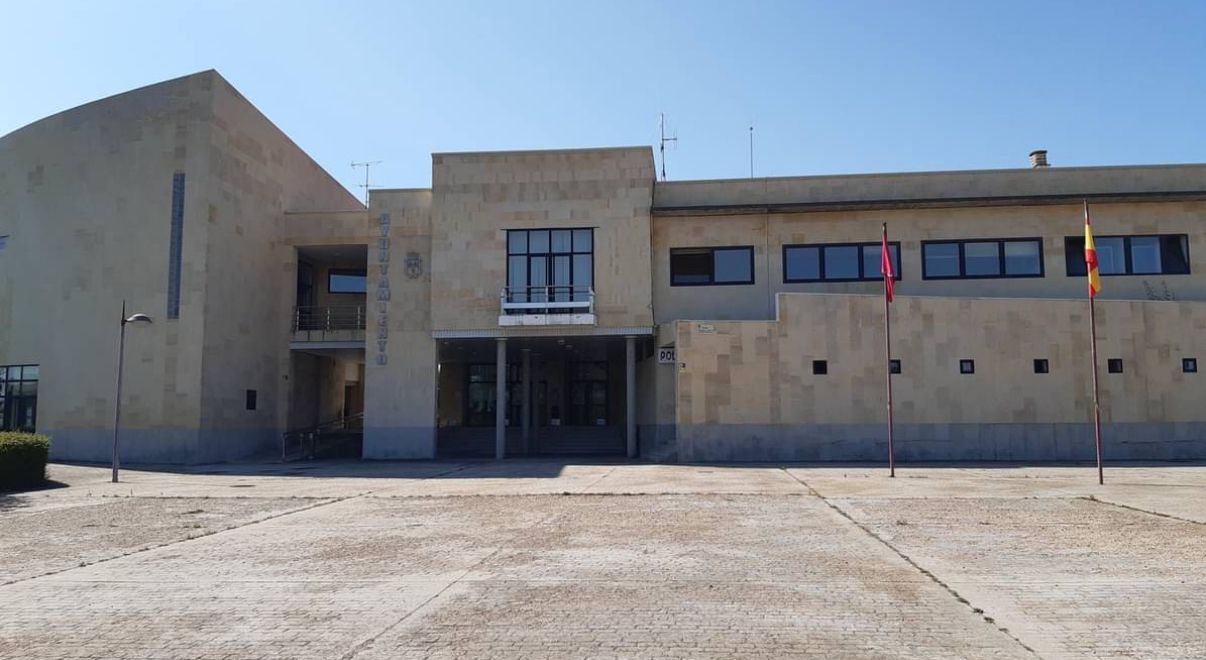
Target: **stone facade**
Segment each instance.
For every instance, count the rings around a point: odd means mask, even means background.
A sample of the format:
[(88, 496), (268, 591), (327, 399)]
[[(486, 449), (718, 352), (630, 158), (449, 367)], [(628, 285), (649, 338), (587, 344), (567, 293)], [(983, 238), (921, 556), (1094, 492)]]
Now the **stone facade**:
[[(886, 402), (883, 298), (879, 296), (780, 294), (777, 319), (768, 321), (677, 322), (677, 447), (684, 460), (884, 460), (886, 456)], [(893, 377), (898, 457), (907, 460), (1077, 460), (1093, 458), (1092, 403), (1087, 308), (1083, 301), (919, 296), (898, 299), (892, 306), (893, 356), (901, 361), (901, 373)], [(1123, 373), (1100, 372), (1106, 455), (1115, 459), (1201, 459), (1206, 445), (1197, 374), (1182, 372), (1182, 359), (1199, 357), (1206, 349), (1206, 305), (1197, 302), (1105, 301), (1097, 303), (1100, 360), (1121, 359)], [(1048, 373), (1035, 373), (1034, 359), (1047, 359)], [(813, 360), (826, 360), (826, 374), (814, 374)], [(974, 373), (961, 373), (960, 360), (973, 360)]]
[[(1206, 253), (1206, 165), (1062, 168), (674, 182), (657, 182), (651, 147), (433, 154), (431, 189), (374, 189), (366, 209), (215, 72), (207, 71), (112, 97), (44, 119), (0, 139), (0, 365), (40, 364), (37, 428), (51, 434), (56, 458), (108, 460), (120, 302), (156, 320), (128, 332), (122, 454), (131, 462), (202, 462), (284, 450), (286, 432), (334, 422), (363, 425), (362, 456), (383, 459), (433, 458), (455, 430), (502, 450), (573, 446), (576, 436), (659, 460), (882, 460), (883, 453), (882, 284), (877, 281), (786, 283), (785, 245), (877, 242), (883, 223), (901, 247), (895, 341), (905, 369), (896, 381), (902, 459), (1078, 459), (1086, 457), (1088, 371), (1083, 278), (1066, 275), (1065, 238), (1082, 233), (1082, 201), (1090, 201), (1098, 235), (1185, 234), (1192, 268), (1185, 274), (1106, 277), (1100, 310), (1102, 359), (1122, 358), (1125, 372), (1102, 376), (1108, 452), (1114, 458), (1206, 458), (1206, 420), (1195, 408), (1194, 373), (1180, 371), (1182, 358), (1199, 358), (1206, 280), (1195, 256)], [(528, 322), (527, 312), (503, 308), (508, 230), (591, 229), (593, 314)], [(1042, 244), (1042, 278), (924, 279), (925, 240), (1035, 238)], [(727, 286), (671, 286), (671, 249), (727, 246), (751, 247), (753, 283)], [(527, 360), (533, 365), (532, 412), (518, 406), (528, 386), (507, 380), (501, 430), (491, 427), (500, 403), (496, 382), (470, 381), (473, 364), (497, 366), (501, 354), (506, 380)], [(333, 271), (364, 272), (365, 291), (334, 292), (327, 277)], [(661, 348), (678, 350), (676, 360), (663, 365), (653, 356)], [(959, 374), (959, 359), (976, 359), (975, 375)], [(828, 375), (812, 375), (811, 360), (828, 360)], [(1049, 360), (1049, 374), (1032, 373), (1036, 358)], [(517, 416), (545, 428), (520, 431)], [(178, 291), (179, 319), (167, 317)], [(562, 428), (574, 418), (592, 430)]]

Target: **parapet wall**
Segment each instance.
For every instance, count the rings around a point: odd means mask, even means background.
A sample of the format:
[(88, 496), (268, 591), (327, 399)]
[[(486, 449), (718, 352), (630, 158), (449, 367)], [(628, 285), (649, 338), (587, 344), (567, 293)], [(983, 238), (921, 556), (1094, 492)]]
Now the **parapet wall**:
[[(676, 426), (679, 460), (883, 460), (886, 456), (883, 298), (865, 295), (779, 294), (777, 321), (677, 322)], [(898, 457), (904, 460), (1079, 460), (1093, 457), (1091, 371), (1087, 301), (927, 297), (900, 297), (892, 306), (893, 357), (902, 360), (902, 373), (893, 377)], [(1206, 413), (1201, 404), (1201, 374), (1183, 372), (1182, 359), (1206, 356), (1206, 303), (1102, 300), (1097, 306), (1106, 459), (1206, 459)], [(1123, 373), (1107, 373), (1106, 361), (1121, 358)], [(1035, 359), (1048, 360), (1049, 373), (1035, 373)], [(961, 373), (960, 360), (974, 360), (974, 373)], [(825, 374), (813, 374), (815, 360), (825, 360)]]

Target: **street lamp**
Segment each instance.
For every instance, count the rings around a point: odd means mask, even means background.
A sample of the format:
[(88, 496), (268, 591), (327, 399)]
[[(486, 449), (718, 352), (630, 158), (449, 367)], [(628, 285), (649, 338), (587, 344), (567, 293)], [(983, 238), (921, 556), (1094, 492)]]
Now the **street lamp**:
[(124, 352), (124, 342), (126, 325), (132, 323), (150, 324), (152, 320), (147, 314), (137, 313), (127, 316), (125, 303), (123, 299), (120, 327), (119, 349), (117, 370), (115, 418), (113, 434), (112, 459), (112, 483), (118, 483), (119, 457), (118, 437), (120, 424), (121, 395)]

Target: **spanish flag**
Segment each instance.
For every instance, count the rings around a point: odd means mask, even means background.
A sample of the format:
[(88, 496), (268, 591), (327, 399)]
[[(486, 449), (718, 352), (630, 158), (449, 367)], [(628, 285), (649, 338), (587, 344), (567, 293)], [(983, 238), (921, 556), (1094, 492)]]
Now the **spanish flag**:
[(883, 228), (881, 248), (881, 273), (884, 277), (885, 293), (886, 299), (889, 304), (894, 301), (894, 274), (887, 234), (886, 223), (884, 223)]
[(1093, 236), (1087, 203), (1086, 201), (1084, 206), (1085, 218), (1085, 259), (1087, 266), (1089, 298), (1093, 298), (1101, 291), (1101, 285), (1097, 254)]

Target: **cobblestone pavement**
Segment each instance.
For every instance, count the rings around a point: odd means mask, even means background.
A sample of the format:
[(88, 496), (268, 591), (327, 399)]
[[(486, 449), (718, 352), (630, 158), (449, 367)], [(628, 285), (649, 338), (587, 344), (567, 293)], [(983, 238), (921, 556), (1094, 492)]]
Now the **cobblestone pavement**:
[(1101, 488), (1087, 468), (906, 468), (892, 481), (877, 467), (675, 466), (508, 461), (457, 463), (325, 463), (302, 466), (226, 465), (181, 472), (127, 471), (121, 484), (109, 484), (104, 469), (53, 465), (51, 476), (66, 487), (0, 497), (0, 658), (684, 658), (759, 657), (976, 658), (1093, 657), (1206, 658), (1206, 467), (1114, 468)]

